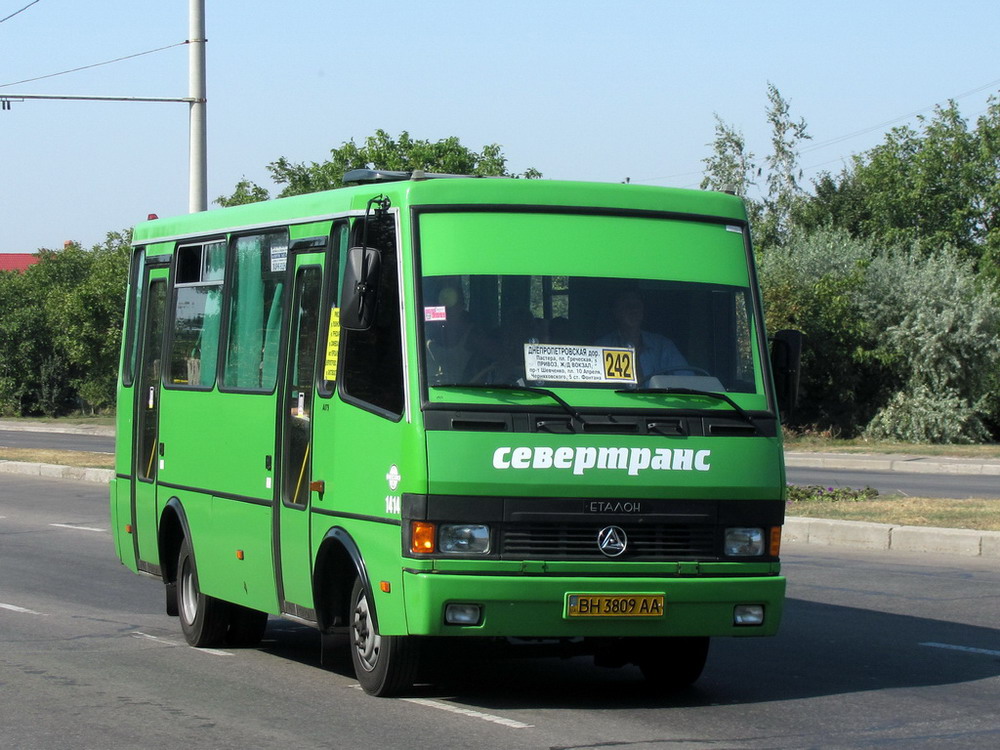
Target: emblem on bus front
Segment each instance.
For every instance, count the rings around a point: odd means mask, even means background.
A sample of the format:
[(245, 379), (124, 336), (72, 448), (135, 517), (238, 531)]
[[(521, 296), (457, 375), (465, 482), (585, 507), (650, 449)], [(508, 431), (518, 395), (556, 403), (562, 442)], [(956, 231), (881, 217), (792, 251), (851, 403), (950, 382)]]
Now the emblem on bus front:
[(597, 537), (597, 543), (598, 547), (602, 553), (609, 557), (617, 557), (624, 553), (628, 543), (627, 536), (624, 530), (617, 526), (607, 526), (599, 531)]

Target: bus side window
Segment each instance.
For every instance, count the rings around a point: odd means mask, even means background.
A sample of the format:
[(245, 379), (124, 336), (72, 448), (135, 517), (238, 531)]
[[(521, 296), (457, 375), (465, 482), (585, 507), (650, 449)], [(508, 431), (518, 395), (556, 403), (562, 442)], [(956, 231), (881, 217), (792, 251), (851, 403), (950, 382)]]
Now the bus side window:
[(261, 392), (271, 392), (275, 389), (282, 317), (284, 283), (288, 246), (287, 234), (283, 232), (237, 237), (234, 244), (232, 272), (230, 282), (230, 299), (228, 325), (228, 336), (222, 382), (226, 389)]
[[(392, 419), (399, 419), (404, 409), (403, 372), (399, 311), (400, 305), (395, 229), (392, 217), (371, 218), (367, 244), (380, 250), (382, 255), (375, 323), (369, 329), (362, 331), (343, 331), (343, 354), (341, 392), (345, 400)], [(360, 221), (354, 229), (361, 229)]]
[(203, 244), (178, 247), (174, 279), (175, 293), (169, 379), (166, 383), (170, 386), (210, 389), (215, 384), (219, 337), (222, 315), (222, 291), (224, 278), (226, 241), (218, 241)]

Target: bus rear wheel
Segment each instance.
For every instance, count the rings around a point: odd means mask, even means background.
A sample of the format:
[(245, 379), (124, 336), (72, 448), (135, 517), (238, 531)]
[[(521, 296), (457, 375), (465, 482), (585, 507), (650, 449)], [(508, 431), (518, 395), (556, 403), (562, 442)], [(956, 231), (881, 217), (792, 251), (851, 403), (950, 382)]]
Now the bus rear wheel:
[(197, 572), (189, 541), (185, 538), (180, 547), (177, 566), (177, 595), (178, 613), (183, 633), (187, 642), (193, 647), (209, 647), (223, 644), (229, 627), (230, 615), (226, 603), (202, 593), (199, 588)]
[(375, 625), (373, 603), (364, 583), (357, 577), (351, 595), (351, 618), (350, 629), (352, 661), (357, 679), (365, 692), (371, 695), (385, 697), (395, 695), (412, 686), (416, 674), (419, 658), (417, 645), (413, 637), (401, 636), (384, 636), (379, 634)]

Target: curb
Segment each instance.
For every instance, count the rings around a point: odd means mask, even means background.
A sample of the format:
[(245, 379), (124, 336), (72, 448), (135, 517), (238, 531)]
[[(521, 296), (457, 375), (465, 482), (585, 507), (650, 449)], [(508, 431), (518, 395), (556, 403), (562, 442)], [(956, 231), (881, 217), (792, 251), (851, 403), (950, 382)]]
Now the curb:
[(944, 554), (969, 557), (1000, 558), (1000, 532), (928, 527), (921, 527), (865, 522), (796, 517), (786, 517), (782, 533), (782, 541), (826, 546), (847, 547), (870, 550), (926, 554)]
[(82, 467), (73, 467), (58, 465), (4, 460), (0, 460), (0, 473), (16, 474), (26, 476), (36, 476), (46, 478), (74, 480), (108, 484), (115, 476), (114, 470)]

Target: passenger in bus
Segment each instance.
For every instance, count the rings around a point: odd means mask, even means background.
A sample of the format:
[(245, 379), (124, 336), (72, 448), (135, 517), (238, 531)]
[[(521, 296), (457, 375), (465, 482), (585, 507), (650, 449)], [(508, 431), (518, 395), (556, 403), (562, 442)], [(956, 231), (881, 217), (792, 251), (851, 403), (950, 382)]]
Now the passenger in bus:
[(683, 372), (688, 368), (688, 362), (675, 344), (666, 336), (643, 329), (644, 308), (641, 296), (637, 290), (626, 290), (618, 295), (613, 302), (612, 313), (616, 328), (596, 341), (597, 345), (633, 348), (636, 353), (636, 382), (641, 385), (654, 375)]
[(481, 369), (484, 364), (483, 350), (485, 346), (465, 307), (461, 286), (449, 285), (442, 288), (436, 299), (438, 306), (434, 309), (433, 318), (425, 320), (426, 334), (427, 372), (430, 384), (439, 384), (469, 382), (471, 371)]

